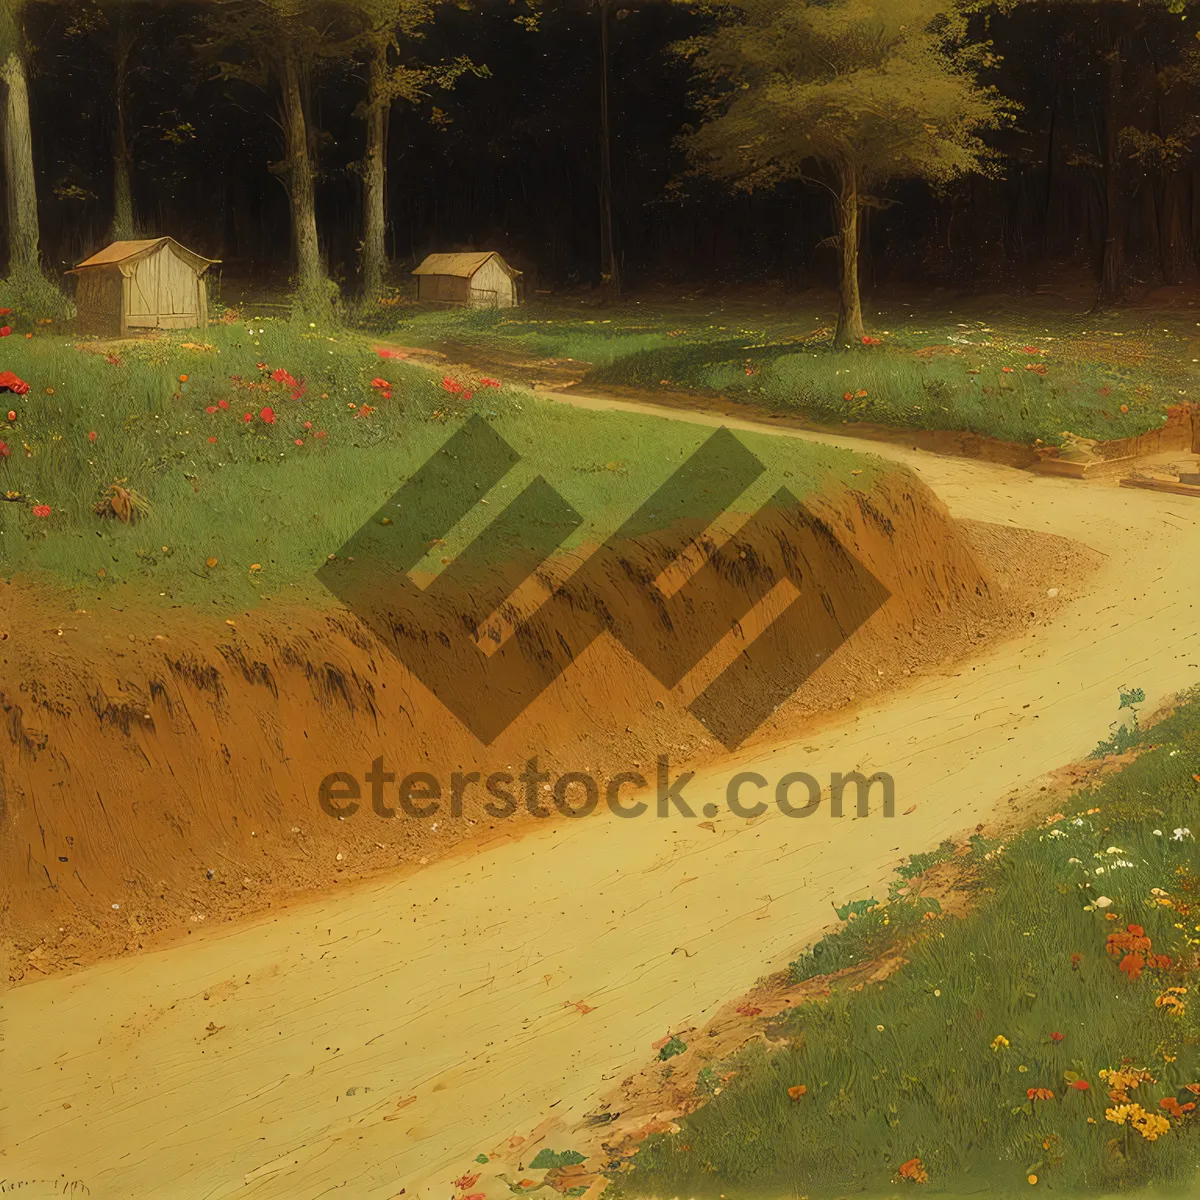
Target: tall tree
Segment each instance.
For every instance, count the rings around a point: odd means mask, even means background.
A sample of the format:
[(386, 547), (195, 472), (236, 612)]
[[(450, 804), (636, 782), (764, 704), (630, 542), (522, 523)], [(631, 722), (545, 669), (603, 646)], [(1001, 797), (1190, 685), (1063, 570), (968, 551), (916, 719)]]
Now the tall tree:
[(26, 58), (26, 47), (20, 0), (9, 0), (0, 7), (0, 76), (5, 86), (4, 129), (4, 162), (6, 183), (10, 276), (30, 279), (40, 275), (39, 224)]
[(817, 183), (831, 194), (836, 215), (840, 302), (836, 341), (843, 346), (865, 338), (859, 287), (860, 210), (882, 203), (873, 193), (895, 179), (910, 178), (943, 187), (966, 173), (994, 173), (997, 164), (979, 135), (1008, 121), (1012, 109), (995, 90), (980, 83), (976, 72), (990, 61), (988, 47), (968, 40), (966, 19), (950, 6), (950, 0), (732, 0), (718, 29), (681, 47), (712, 91), (708, 116), (687, 140), (693, 166), (749, 191), (795, 177)]
[(337, 289), (327, 272), (318, 231), (316, 207), (316, 172), (306, 96), (308, 82), (316, 60), (345, 54), (346, 47), (337, 4), (315, 0), (210, 0), (209, 23), (211, 37), (204, 52), (219, 62), (223, 76), (274, 90), (284, 145), (284, 159), (275, 167), (289, 194), (296, 286), (296, 314), (328, 318)]
[(428, 69), (403, 61), (401, 39), (414, 40), (433, 14), (433, 0), (350, 0), (362, 27), (359, 39), (367, 70), (367, 96), (357, 111), (366, 126), (366, 153), (362, 164), (363, 196), (362, 240), (359, 263), (364, 301), (371, 303), (382, 293), (387, 265), (387, 143), (391, 112), (397, 100), (418, 101), (429, 79)]

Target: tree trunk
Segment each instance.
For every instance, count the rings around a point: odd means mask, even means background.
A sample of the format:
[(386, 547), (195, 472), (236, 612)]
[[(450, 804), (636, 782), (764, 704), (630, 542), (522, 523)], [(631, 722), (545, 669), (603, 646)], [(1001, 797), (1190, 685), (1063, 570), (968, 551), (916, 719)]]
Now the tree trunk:
[(390, 105), (386, 96), (387, 44), (385, 40), (375, 45), (370, 59), (366, 122), (367, 145), (363, 171), (363, 237), (360, 262), (363, 301), (371, 304), (382, 294), (387, 263), (386, 232), (387, 131)]
[(9, 274), (36, 272), (40, 270), (38, 211), (32, 147), (32, 135), (27, 81), (24, 62), (19, 50), (13, 48), (0, 69), (6, 88), (4, 131), (4, 157), (7, 186), (9, 244)]
[(857, 175), (851, 167), (843, 171), (838, 203), (840, 283), (839, 287), (840, 305), (834, 345), (841, 346), (861, 344), (865, 335), (862, 316), (859, 280), (859, 197)]
[(320, 253), (315, 206), (315, 180), (309, 145), (308, 132), (301, 85), (300, 66), (293, 48), (288, 47), (284, 53), (281, 86), (294, 252), (298, 301), (303, 311), (323, 312), (329, 305), (325, 275)]
[(1109, 51), (1105, 100), (1105, 228), (1098, 303), (1116, 303), (1124, 298), (1126, 230), (1128, 220), (1125, 173), (1122, 169), (1119, 139), (1123, 109), (1123, 61), (1126, 48), (1126, 38), (1123, 32), (1115, 38)]
[(611, 162), (611, 132), (609, 114), (608, 78), (609, 72), (609, 41), (608, 0), (598, 0), (601, 40), (601, 85), (600, 108), (601, 130), (601, 170), (600, 203), (601, 211), (600, 250), (602, 285), (614, 294), (620, 294), (621, 284), (614, 234), (612, 169)]
[(125, 105), (129, 63), (133, 47), (133, 37), (126, 18), (121, 9), (114, 15), (117, 22), (115, 54), (115, 92), (113, 142), (113, 216), (110, 234), (111, 240), (126, 240), (134, 237), (135, 227), (131, 182), (132, 156), (128, 142)]

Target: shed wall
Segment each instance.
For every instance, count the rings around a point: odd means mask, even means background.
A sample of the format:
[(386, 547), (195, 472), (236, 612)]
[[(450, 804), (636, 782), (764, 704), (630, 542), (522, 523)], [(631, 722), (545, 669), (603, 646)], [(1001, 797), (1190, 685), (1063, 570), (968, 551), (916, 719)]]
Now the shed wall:
[(84, 270), (79, 274), (76, 292), (76, 303), (77, 309), (76, 328), (80, 333), (114, 337), (122, 335), (123, 278), (117, 267), (100, 267)]
[(504, 269), (494, 256), (475, 272), (470, 281), (470, 304), (474, 307), (510, 307), (516, 304), (515, 282)]

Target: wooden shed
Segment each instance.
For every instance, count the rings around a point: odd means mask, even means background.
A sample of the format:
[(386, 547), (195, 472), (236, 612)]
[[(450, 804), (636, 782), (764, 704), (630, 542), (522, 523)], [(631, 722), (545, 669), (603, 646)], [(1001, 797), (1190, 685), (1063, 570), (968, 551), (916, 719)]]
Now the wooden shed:
[(491, 251), (431, 254), (412, 272), (418, 279), (418, 300), (465, 305), (473, 307), (512, 307), (518, 303), (517, 280), (521, 273), (508, 265), (498, 252)]
[(123, 336), (138, 329), (190, 329), (208, 325), (205, 273), (214, 262), (187, 249), (169, 236), (145, 240), (117, 241), (73, 268), (78, 280), (76, 295), (77, 331), (108, 336)]

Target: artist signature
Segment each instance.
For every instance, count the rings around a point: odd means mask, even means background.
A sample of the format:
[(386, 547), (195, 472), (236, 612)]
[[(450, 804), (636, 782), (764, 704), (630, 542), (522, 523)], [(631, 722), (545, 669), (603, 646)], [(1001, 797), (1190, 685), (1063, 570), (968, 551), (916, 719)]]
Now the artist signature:
[(0, 1179), (0, 1195), (14, 1194), (18, 1192), (39, 1192), (43, 1195), (59, 1195), (63, 1196), (78, 1195), (91, 1195), (90, 1189), (82, 1180), (67, 1180), (64, 1176), (56, 1179), (26, 1179), (18, 1180)]

